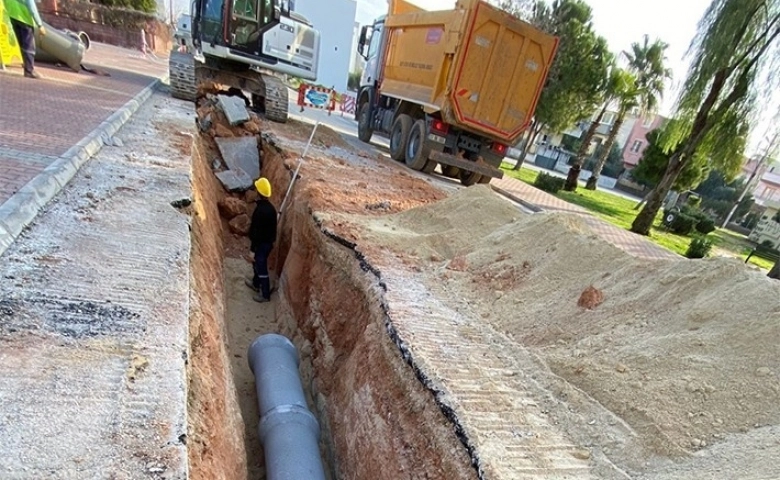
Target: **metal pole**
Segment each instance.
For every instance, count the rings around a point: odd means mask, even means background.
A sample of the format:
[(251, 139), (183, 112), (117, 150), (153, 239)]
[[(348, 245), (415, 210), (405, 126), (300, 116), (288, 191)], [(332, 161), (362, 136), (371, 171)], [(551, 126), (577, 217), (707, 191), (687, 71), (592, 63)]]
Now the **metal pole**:
[(292, 179), (289, 185), (282, 203), (279, 210), (279, 216), (281, 217), (290, 194), (292, 190), (294, 184), (298, 176), (299, 171), (302, 165), (303, 161), (307, 154), (316, 132), (320, 122), (318, 120), (314, 126), (307, 143), (302, 155), (299, 160)]

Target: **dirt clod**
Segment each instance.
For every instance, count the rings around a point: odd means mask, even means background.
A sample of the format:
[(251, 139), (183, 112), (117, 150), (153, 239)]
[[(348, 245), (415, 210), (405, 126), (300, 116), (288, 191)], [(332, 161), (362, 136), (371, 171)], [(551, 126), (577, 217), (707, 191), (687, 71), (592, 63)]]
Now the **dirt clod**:
[(216, 137), (226, 138), (230, 138), (235, 136), (232, 130), (220, 123), (214, 124), (214, 132), (213, 136)]
[(245, 202), (235, 197), (225, 197), (217, 204), (221, 215), (228, 220), (232, 219), (247, 212), (247, 207)]
[(581, 295), (577, 303), (578, 306), (585, 309), (590, 310), (594, 309), (603, 303), (605, 298), (603, 292), (597, 289), (591, 285), (584, 290)]
[(230, 230), (233, 234), (244, 236), (248, 235), (250, 227), (251, 222), (249, 216), (245, 214), (240, 214), (231, 220), (228, 224)]

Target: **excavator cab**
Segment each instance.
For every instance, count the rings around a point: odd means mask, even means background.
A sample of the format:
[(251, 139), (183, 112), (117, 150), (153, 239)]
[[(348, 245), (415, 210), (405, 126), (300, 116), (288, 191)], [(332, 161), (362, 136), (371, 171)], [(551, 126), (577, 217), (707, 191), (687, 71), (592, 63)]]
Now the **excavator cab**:
[(220, 59), (222, 64), (231, 63), (262, 68), (314, 81), (316, 74), (320, 40), (319, 34), (307, 19), (294, 12), (294, 0), (196, 0), (193, 5), (193, 40), (196, 50), (207, 58)]

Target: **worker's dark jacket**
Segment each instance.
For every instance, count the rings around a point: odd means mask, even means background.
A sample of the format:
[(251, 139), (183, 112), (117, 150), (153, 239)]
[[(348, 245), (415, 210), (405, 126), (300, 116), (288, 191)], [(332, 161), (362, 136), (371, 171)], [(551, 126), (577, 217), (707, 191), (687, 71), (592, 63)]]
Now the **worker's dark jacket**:
[(252, 216), (249, 234), (251, 242), (251, 251), (256, 252), (261, 244), (272, 244), (275, 242), (277, 233), (277, 213), (275, 208), (269, 200), (265, 198), (260, 198), (256, 203), (256, 207)]

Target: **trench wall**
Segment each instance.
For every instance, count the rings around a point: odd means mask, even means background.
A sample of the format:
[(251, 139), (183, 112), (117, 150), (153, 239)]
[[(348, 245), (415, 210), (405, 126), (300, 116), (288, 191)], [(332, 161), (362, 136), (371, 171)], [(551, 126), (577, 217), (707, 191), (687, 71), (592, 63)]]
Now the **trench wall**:
[(243, 437), (244, 428), (233, 382), (226, 344), (224, 275), (223, 270), (223, 224), (216, 204), (224, 194), (214, 175), (197, 139), (192, 146), (193, 203), (191, 207), (192, 227), (190, 349), (188, 359), (188, 421), (189, 425), (188, 442), (190, 476), (192, 480), (230, 480), (247, 479), (246, 455)]
[[(383, 307), (383, 286), (379, 273), (357, 254), (350, 244), (322, 228), (309, 208), (306, 178), (300, 178), (296, 183), (280, 224), (280, 235), (273, 265), (280, 276), (283, 297), (279, 309), (290, 313), (296, 320), (300, 333), (310, 344), (315, 379), (312, 384), (314, 397), (325, 399), (317, 405), (330, 438), (334, 476), (341, 479), (467, 479), (478, 478), (470, 456), (456, 434), (452, 423), (445, 417), (430, 391), (420, 382), (389, 333), (392, 327)], [(274, 200), (278, 204), (291, 179), (293, 166), (281, 151), (265, 142), (263, 171), (280, 194)]]

